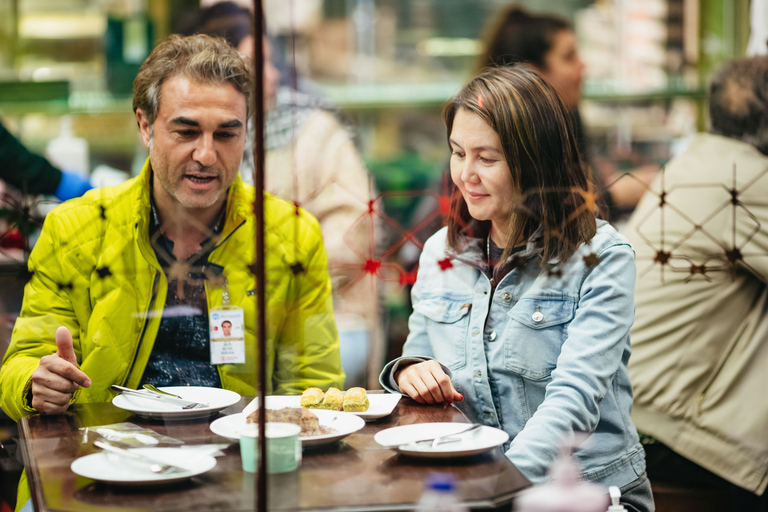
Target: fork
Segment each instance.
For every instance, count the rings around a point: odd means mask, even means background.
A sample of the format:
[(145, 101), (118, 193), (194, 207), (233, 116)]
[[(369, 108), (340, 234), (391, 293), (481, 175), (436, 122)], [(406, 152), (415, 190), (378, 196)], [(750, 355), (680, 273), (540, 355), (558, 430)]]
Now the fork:
[(101, 441), (94, 441), (93, 445), (106, 451), (120, 455), (129, 457), (149, 463), (150, 463), (150, 470), (155, 473), (161, 474), (173, 471), (188, 471), (187, 469), (160, 461), (148, 456), (130, 451)]
[(167, 403), (171, 403), (180, 406), (183, 410), (187, 410), (210, 407), (208, 404), (190, 401), (158, 393), (148, 390), (135, 390), (116, 385), (111, 385), (112, 389), (121, 393), (131, 395), (158, 400)]
[(476, 430), (484, 425), (480, 423), (474, 423), (467, 428), (458, 432), (451, 433), (438, 436), (433, 438), (429, 438), (411, 441), (405, 445), (416, 445), (420, 443), (431, 442), (430, 448), (434, 448), (440, 444), (446, 442), (453, 442), (458, 441), (461, 439), (456, 439), (449, 441), (447, 440), (454, 436), (458, 436)]

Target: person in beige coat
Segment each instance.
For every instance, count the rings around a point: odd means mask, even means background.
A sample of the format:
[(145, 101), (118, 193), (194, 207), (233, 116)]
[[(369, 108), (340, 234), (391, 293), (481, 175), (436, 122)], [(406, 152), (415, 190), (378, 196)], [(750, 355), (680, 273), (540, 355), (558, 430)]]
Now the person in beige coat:
[[(272, 194), (302, 207), (318, 219), (323, 233), (333, 287), (334, 308), (342, 345), (342, 361), (347, 371), (347, 386), (379, 387), (377, 376), (384, 362), (384, 341), (379, 304), (376, 243), (378, 218), (372, 208), (376, 196), (370, 177), (349, 131), (339, 120), (335, 108), (319, 98), (290, 87), (280, 87), (280, 73), (273, 63), (270, 41), (265, 36), (263, 82), (267, 116), (265, 122), (265, 189)], [(250, 10), (233, 2), (223, 1), (186, 15), (178, 31), (186, 34), (201, 33), (221, 37), (245, 56), (253, 58), (254, 44)], [(253, 126), (249, 122), (249, 133), (240, 171), (243, 181), (253, 185)]]
[(696, 135), (684, 153), (670, 162), (642, 199), (624, 230), (637, 254), (636, 319), (631, 332), (632, 354), (628, 368), (635, 393), (633, 419), (640, 433), (646, 434), (648, 473), (651, 480), (727, 489), (733, 511), (764, 510), (768, 475), (768, 370), (768, 142), (768, 59), (761, 57), (727, 62), (711, 82), (709, 104), (711, 132)]

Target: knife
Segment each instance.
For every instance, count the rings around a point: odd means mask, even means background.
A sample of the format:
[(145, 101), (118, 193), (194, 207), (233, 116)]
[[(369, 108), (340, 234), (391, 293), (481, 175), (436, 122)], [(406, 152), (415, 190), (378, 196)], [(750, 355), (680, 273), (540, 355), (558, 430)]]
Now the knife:
[(152, 465), (151, 468), (154, 473), (164, 473), (173, 470), (177, 471), (188, 472), (189, 469), (174, 465), (152, 457), (129, 450), (117, 447), (106, 442), (98, 441), (94, 441), (94, 446), (95, 446), (109, 452), (143, 461)]
[(112, 384), (111, 389), (120, 393), (154, 400), (166, 403), (180, 406), (184, 409), (193, 409), (207, 407), (211, 407), (207, 404), (190, 401), (170, 396), (157, 393), (147, 390), (136, 390)]

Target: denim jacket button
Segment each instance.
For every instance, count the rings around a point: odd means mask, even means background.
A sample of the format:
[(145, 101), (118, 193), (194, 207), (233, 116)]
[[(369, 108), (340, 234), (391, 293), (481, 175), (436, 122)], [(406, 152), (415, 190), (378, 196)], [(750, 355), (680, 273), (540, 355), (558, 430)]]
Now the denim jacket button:
[(504, 302), (510, 302), (512, 297), (510, 292), (503, 292), (502, 294), (502, 298)]
[(494, 341), (495, 340), (497, 336), (496, 331), (492, 331), (489, 336), (490, 341)]
[(535, 311), (532, 315), (532, 317), (531, 317), (534, 322), (541, 322), (543, 319), (543, 314), (539, 311)]

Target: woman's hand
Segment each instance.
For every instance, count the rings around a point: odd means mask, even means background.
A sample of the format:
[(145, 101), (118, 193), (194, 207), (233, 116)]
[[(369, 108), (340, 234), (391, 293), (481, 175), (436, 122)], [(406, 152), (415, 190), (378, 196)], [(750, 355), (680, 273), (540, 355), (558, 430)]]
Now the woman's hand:
[(419, 363), (412, 364), (399, 371), (396, 378), (399, 387), (402, 392), (408, 395), (417, 402), (430, 404), (446, 402), (450, 404), (455, 400), (461, 401), (465, 398), (455, 390), (450, 379), (445, 373), (439, 363), (433, 359)]

